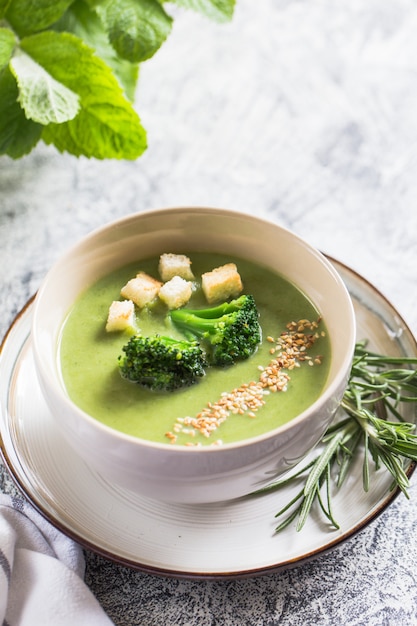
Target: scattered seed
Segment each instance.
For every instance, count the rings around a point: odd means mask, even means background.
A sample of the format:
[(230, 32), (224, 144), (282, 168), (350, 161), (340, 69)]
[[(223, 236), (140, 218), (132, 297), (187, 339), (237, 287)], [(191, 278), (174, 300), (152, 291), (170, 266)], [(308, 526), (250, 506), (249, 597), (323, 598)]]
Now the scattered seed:
[[(168, 432), (164, 435), (174, 444), (177, 440), (177, 433), (193, 437), (198, 433), (208, 438), (232, 415), (246, 415), (253, 420), (256, 416), (256, 412), (265, 404), (265, 397), (271, 393), (283, 392), (287, 390), (290, 377), (288, 372), (300, 367), (302, 362), (307, 362), (309, 366), (321, 365), (323, 356), (318, 356), (313, 359), (307, 356), (307, 352), (320, 336), (325, 337), (325, 331), (316, 332), (320, 319), (312, 322), (305, 319), (288, 323), (284, 332), (276, 339), (268, 335), (267, 342), (275, 344), (270, 350), (270, 354), (275, 356), (267, 366), (258, 365), (257, 369), (260, 373), (258, 381), (252, 381), (244, 384), (230, 392), (223, 392), (217, 402), (210, 402), (194, 417), (178, 417), (173, 427), (174, 433)], [(185, 446), (202, 446), (201, 442), (186, 441)], [(222, 440), (218, 439), (210, 445), (222, 445)]]

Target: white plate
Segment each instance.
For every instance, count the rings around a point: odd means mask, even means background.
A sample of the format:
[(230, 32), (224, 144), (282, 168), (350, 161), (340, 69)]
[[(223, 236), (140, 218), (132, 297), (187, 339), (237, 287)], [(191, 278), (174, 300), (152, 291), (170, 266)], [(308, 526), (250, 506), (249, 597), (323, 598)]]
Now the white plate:
[[(0, 361), (1, 448), (3, 457), (14, 479), (35, 507), (55, 526), (87, 548), (117, 562), (149, 573), (191, 578), (228, 578), (252, 576), (282, 569), (319, 555), (344, 541), (370, 522), (392, 502), (398, 493), (390, 491), (391, 480), (386, 470), (380, 470), (372, 476), (372, 488), (368, 494), (363, 491), (360, 459), (343, 488), (333, 496), (334, 514), (340, 525), (340, 530), (332, 530), (319, 514), (311, 516), (303, 530), (298, 533), (290, 526), (281, 534), (274, 534), (276, 511), (296, 493), (292, 486), (272, 494), (212, 505), (171, 505), (137, 496), (105, 481), (85, 464), (64, 441), (57, 430), (41, 395), (34, 369), (30, 336), (32, 300), (15, 319), (3, 343)], [(358, 339), (369, 338), (374, 349), (387, 354), (417, 355), (416, 341), (404, 321), (393, 307), (371, 284), (350, 269), (332, 260), (345, 281), (354, 301), (358, 327)], [(405, 419), (415, 422), (415, 407), (410, 405)], [(409, 474), (414, 470), (414, 464), (409, 465)]]

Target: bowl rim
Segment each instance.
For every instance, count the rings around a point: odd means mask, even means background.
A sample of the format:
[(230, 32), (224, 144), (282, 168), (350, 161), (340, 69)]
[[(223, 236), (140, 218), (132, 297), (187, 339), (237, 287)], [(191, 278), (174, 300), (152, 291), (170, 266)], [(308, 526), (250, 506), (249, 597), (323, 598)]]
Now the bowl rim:
[(356, 322), (353, 304), (347, 288), (339, 273), (329, 259), (322, 252), (289, 228), (267, 218), (252, 215), (238, 209), (193, 205), (152, 208), (132, 212), (105, 223), (87, 233), (65, 251), (54, 263), (44, 277), (34, 299), (34, 308), (31, 335), (37, 368), (43, 369), (41, 353), (37, 344), (36, 326), (39, 315), (39, 304), (47, 287), (49, 276), (61, 265), (68, 261), (80, 248), (114, 228), (120, 228), (143, 217), (151, 217), (166, 213), (175, 214), (194, 212), (240, 218), (277, 228), (296, 240), (320, 261), (332, 276), (345, 298), (350, 320), (348, 343), (351, 350), (347, 350), (340, 367), (329, 384), (316, 400), (300, 413), (285, 423), (264, 433), (237, 441), (224, 443), (222, 445), (190, 446), (148, 440), (118, 430), (105, 424), (82, 409), (71, 399), (66, 390), (62, 379), (54, 379), (54, 388), (62, 401), (66, 403), (77, 416), (107, 437), (131, 444), (174, 454), (222, 454), (235, 449), (243, 449), (268, 440), (298, 426), (313, 412), (320, 411), (336, 392), (349, 373), (354, 352), (356, 328)]

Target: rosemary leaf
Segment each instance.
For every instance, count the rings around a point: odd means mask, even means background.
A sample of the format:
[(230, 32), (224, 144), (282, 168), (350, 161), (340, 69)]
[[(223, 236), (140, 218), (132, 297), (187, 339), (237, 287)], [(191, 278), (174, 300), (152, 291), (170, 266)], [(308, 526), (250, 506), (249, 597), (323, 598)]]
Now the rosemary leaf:
[(417, 462), (417, 443), (416, 424), (405, 421), (401, 413), (402, 403), (417, 403), (417, 370), (411, 367), (417, 364), (417, 357), (393, 357), (366, 350), (366, 341), (357, 342), (347, 387), (341, 402), (337, 421), (329, 426), (321, 441), (323, 448), (312, 460), (290, 476), (263, 487), (251, 495), (259, 495), (272, 492), (292, 484), (304, 481), (302, 488), (275, 516), (283, 519), (274, 531), (280, 532), (296, 521), (296, 530), (300, 531), (304, 526), (313, 508), (316, 503), (333, 528), (338, 530), (339, 526), (332, 512), (332, 493), (342, 487), (359, 453), (363, 453), (362, 470), (363, 489), (367, 492), (371, 487), (371, 467), (376, 471), (383, 467), (390, 473), (393, 479), (392, 488), (399, 488), (408, 499), (409, 480), (406, 472), (409, 461)]
[(335, 452), (339, 446), (344, 434), (343, 431), (338, 433), (330, 440), (322, 454), (318, 457), (317, 461), (314, 465), (305, 483), (304, 494), (307, 496), (314, 490)]

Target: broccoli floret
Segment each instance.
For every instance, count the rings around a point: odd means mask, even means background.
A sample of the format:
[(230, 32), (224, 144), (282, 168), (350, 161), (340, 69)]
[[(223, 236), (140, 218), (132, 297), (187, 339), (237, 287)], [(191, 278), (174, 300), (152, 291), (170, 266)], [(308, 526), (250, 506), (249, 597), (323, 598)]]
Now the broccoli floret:
[(223, 366), (232, 365), (237, 361), (247, 359), (255, 352), (261, 340), (261, 328), (259, 322), (259, 316), (254, 297), (250, 295), (241, 295), (240, 297), (213, 307), (204, 309), (190, 309), (184, 308), (171, 311), (170, 316), (173, 322), (184, 334), (189, 339), (193, 337), (198, 339), (205, 351), (210, 365)]
[(206, 363), (205, 356), (197, 341), (178, 340), (168, 337), (157, 335), (146, 337), (136, 335), (131, 337), (127, 344), (122, 348), (125, 354), (119, 357), (119, 367), (122, 376), (127, 379), (153, 391), (171, 391), (194, 384), (200, 377), (204, 376)]

